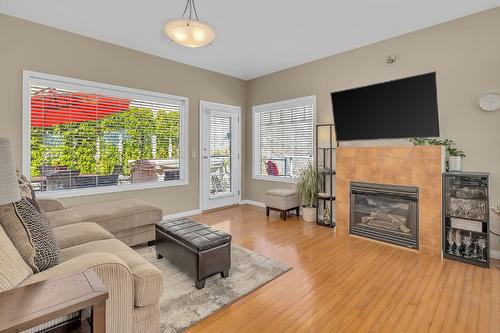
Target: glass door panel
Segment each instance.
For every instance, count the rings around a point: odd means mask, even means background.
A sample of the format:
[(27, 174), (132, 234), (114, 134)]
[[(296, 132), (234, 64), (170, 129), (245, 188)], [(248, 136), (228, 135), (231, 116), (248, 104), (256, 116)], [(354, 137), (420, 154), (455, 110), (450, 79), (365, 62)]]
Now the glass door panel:
[(210, 129), (210, 147), (209, 151), (210, 165), (210, 197), (218, 196), (232, 193), (232, 141), (232, 116), (211, 115), (209, 127)]

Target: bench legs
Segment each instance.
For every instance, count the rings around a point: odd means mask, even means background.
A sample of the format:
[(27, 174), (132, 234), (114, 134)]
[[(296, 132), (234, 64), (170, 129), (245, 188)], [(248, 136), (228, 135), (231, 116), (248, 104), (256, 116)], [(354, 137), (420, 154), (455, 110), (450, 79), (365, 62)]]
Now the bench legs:
[(280, 212), (280, 217), (281, 219), (286, 221), (287, 217), (287, 213), (290, 211), (295, 211), (296, 215), (299, 216), (299, 207), (293, 207), (285, 210), (271, 207), (266, 206), (266, 216), (269, 216), (270, 209), (271, 210)]
[(162, 259), (163, 258), (163, 254), (162, 256), (161, 254), (157, 252), (156, 255), (156, 259)]
[(197, 280), (195, 281), (195, 285), (198, 290), (202, 289), (204, 288), (206, 279), (204, 279), (199, 281)]
[[(206, 279), (202, 279), (204, 280), (196, 280), (195, 283), (196, 288), (199, 290), (204, 288)], [(220, 273), (220, 274), (222, 278), (226, 278), (229, 277), (229, 270), (227, 270)]]

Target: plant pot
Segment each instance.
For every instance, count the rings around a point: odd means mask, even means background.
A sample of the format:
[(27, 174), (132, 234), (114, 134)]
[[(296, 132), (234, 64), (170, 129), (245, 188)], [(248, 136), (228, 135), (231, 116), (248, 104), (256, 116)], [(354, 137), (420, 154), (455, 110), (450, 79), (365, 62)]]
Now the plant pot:
[(461, 165), (462, 157), (460, 156), (449, 156), (449, 170), (452, 171), (461, 171)]
[(302, 207), (302, 217), (305, 222), (316, 222), (316, 209), (318, 208), (312, 207)]

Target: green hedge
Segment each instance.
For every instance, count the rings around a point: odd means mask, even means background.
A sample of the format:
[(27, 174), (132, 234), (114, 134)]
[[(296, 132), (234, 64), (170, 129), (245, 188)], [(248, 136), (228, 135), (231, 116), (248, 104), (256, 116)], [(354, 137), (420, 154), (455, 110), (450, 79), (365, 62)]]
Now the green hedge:
[[(95, 121), (77, 122), (61, 124), (48, 127), (32, 127), (31, 132), (31, 176), (39, 176), (41, 165), (66, 166), (73, 170), (79, 170), (83, 174), (98, 174), (105, 175), (111, 173), (115, 165), (123, 165), (124, 175), (130, 175), (130, 166), (126, 163), (130, 160), (147, 159), (153, 159), (153, 137), (156, 136), (156, 159), (164, 159), (169, 158), (169, 145), (172, 149), (171, 158), (179, 158), (180, 127), (180, 112), (157, 111), (156, 115), (150, 109), (142, 108), (132, 108), (127, 111), (104, 117)], [(122, 140), (122, 149), (120, 153), (118, 144), (120, 136)]]

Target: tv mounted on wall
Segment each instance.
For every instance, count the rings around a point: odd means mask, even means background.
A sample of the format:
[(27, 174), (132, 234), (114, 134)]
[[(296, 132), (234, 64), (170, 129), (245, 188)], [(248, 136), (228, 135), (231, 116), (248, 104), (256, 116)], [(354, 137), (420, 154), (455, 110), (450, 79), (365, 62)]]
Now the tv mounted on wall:
[(436, 83), (436, 72), (420, 75), (338, 92), (331, 93), (335, 127), (338, 141), (355, 140), (423, 137), (439, 137), (439, 126)]

